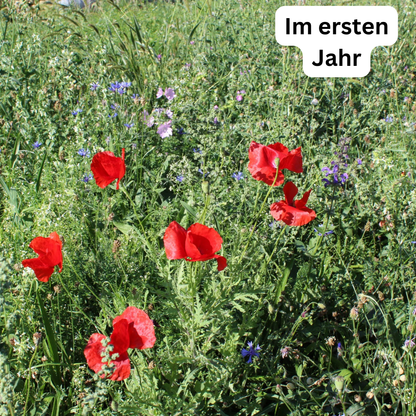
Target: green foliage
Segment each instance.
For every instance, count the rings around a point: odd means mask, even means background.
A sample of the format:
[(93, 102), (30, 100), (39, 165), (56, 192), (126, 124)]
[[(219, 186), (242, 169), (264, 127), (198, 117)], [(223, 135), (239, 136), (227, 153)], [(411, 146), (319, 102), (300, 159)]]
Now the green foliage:
[[(391, 2), (399, 12), (399, 40), (392, 46), (373, 50), (370, 75), (360, 79), (310, 79), (303, 74), (300, 51), (294, 47), (281, 47), (274, 39), (274, 14), (278, 6), (297, 2), (209, 1), (107, 2), (82, 11), (40, 3), (4, 4), (0, 21), (0, 316), (0, 414), (22, 415), (256, 415), (411, 414), (415, 413), (414, 338), (416, 333), (415, 234), (416, 222), (415, 153), (415, 111), (414, 4), (410, 1)], [(303, 227), (287, 227), (272, 220), (268, 206), (284, 198), (282, 190), (254, 181), (247, 169), (250, 141), (266, 144), (281, 142), (291, 150), (302, 145), (304, 173), (283, 172), (303, 192), (313, 189), (307, 206), (315, 210), (318, 219)], [(155, 322), (157, 342), (152, 349), (130, 351), (132, 375), (123, 382), (105, 381), (88, 368), (83, 352), (91, 333), (110, 335), (112, 320), (130, 305), (145, 310)], [(218, 272), (214, 261), (193, 263), (166, 259), (162, 237), (171, 220), (187, 228), (196, 221), (217, 229), (223, 240), (221, 254), (227, 258), (227, 268)], [(21, 260), (36, 257), (29, 245), (34, 237), (46, 236), (55, 231), (64, 238), (62, 274), (55, 272), (48, 283), (38, 283), (31, 270), (21, 268)], [(102, 190), (89, 178), (92, 155), (108, 149), (118, 156), (125, 147), (127, 172), (117, 191), (114, 183)], [(331, 167), (334, 160), (349, 177), (343, 186), (324, 186), (322, 167)], [(143, 121), (145, 112), (160, 124), (169, 118), (160, 108), (172, 111), (172, 136), (163, 138)], [(251, 364), (240, 353), (250, 341), (262, 348)], [(109, 90), (111, 82), (132, 82), (122, 95)], [(158, 88), (174, 88), (175, 99), (155, 98)], [(236, 101), (237, 91), (245, 90), (242, 101)], [(244, 177), (238, 181), (231, 176), (240, 171)]]

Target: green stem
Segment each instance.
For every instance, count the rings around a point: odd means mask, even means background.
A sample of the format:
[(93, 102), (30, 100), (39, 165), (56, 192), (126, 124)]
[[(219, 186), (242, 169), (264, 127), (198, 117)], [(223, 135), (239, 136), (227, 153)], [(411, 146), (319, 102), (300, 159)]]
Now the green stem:
[(33, 354), (29, 363), (29, 367), (28, 372), (29, 370), (28, 376), (26, 380), (27, 390), (25, 403), (24, 412), (24, 416), (26, 416), (27, 412), (27, 407), (29, 402), (30, 384), (30, 379), (32, 375), (32, 369), (31, 371), (33, 361), (36, 355), (38, 348), (38, 343), (35, 347), (35, 350)]

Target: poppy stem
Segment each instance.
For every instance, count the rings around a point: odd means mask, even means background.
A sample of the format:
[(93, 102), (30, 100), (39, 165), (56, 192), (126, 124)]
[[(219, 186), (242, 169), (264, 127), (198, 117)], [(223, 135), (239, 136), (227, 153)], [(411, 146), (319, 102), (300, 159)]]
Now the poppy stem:
[(264, 206), (267, 201), (270, 194), (276, 182), (278, 177), (279, 169), (280, 159), (276, 158), (277, 162), (276, 167), (276, 173), (275, 178), (272, 185), (270, 186), (265, 198), (258, 212), (253, 225), (246, 245), (239, 259), (237, 264), (239, 264), (241, 261), (249, 245), (253, 234), (258, 222), (260, 216), (263, 210)]

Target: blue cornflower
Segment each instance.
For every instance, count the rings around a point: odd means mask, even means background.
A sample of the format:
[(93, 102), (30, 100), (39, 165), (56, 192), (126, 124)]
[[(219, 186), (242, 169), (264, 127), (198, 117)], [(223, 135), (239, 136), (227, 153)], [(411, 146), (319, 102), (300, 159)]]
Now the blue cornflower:
[(134, 123), (128, 124), (129, 123), (125, 123), (124, 126), (128, 129), (129, 129), (134, 126)]
[(386, 123), (390, 123), (393, 122), (393, 117), (391, 116), (389, 116), (384, 119), (384, 120)]
[(114, 110), (118, 108), (119, 107), (121, 107), (116, 103), (113, 104), (112, 105), (111, 103), (110, 108)]
[(213, 122), (215, 125), (219, 124), (218, 118), (216, 116), (213, 121)]
[(109, 114), (108, 117), (111, 118), (117, 117), (118, 113), (114, 113), (113, 115)]
[(75, 116), (83, 111), (82, 109), (77, 109), (71, 113), (73, 114), (71, 115), (74, 115)]
[(184, 178), (184, 176), (182, 175), (180, 175), (176, 177), (176, 180), (179, 182), (183, 182)]
[(90, 89), (91, 91), (95, 91), (99, 86), (99, 84), (97, 83), (92, 83)]
[(37, 141), (31, 146), (35, 149), (39, 148), (42, 144), (41, 142)]
[(342, 356), (343, 352), (343, 348), (341, 342), (338, 342), (337, 347), (337, 358), (340, 358)]
[(260, 351), (260, 348), (258, 344), (256, 348), (253, 347), (253, 342), (249, 341), (247, 344), (249, 348), (249, 350), (247, 350), (243, 348), (241, 352), (243, 358), (244, 357), (249, 356), (247, 363), (251, 363), (252, 361), (252, 357), (254, 356), (259, 357), (259, 353), (256, 351)]
[(361, 159), (357, 159), (357, 163), (358, 165), (362, 165), (362, 160)]
[(117, 83), (111, 83), (109, 89), (109, 91), (113, 92), (117, 92), (120, 88), (122, 88), (120, 83), (116, 82)]
[(178, 129), (177, 132), (179, 135), (183, 135), (186, 134), (183, 128), (182, 127)]
[(78, 154), (83, 157), (90, 157), (90, 151), (87, 149), (82, 148), (78, 150)]
[(205, 173), (201, 170), (203, 169), (201, 169), (199, 167), (198, 172), (205, 177), (207, 177), (208, 176), (210, 172), (208, 172), (204, 174)]
[(193, 148), (193, 152), (196, 153), (202, 154), (202, 151), (198, 148)]
[(131, 82), (121, 82), (120, 84), (120, 88), (129, 88), (131, 86)]
[(83, 182), (88, 183), (91, 179), (92, 181), (93, 177), (92, 174), (85, 174), (82, 180)]
[(238, 181), (242, 179), (244, 178), (242, 177), (244, 177), (242, 172), (237, 172), (239, 173), (234, 173), (232, 174), (232, 178), (236, 179)]
[(134, 100), (135, 99), (140, 99), (140, 96), (137, 94), (132, 94), (131, 98)]

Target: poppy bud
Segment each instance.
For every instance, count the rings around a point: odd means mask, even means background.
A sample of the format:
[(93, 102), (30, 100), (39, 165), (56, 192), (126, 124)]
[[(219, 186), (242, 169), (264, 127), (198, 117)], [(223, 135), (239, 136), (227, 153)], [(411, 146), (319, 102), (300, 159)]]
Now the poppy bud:
[(201, 187), (202, 187), (202, 191), (206, 194), (209, 194), (209, 182), (207, 181), (203, 181)]
[(344, 385), (344, 377), (340, 376), (336, 376), (334, 382), (335, 386), (339, 393), (341, 393), (343, 391)]

